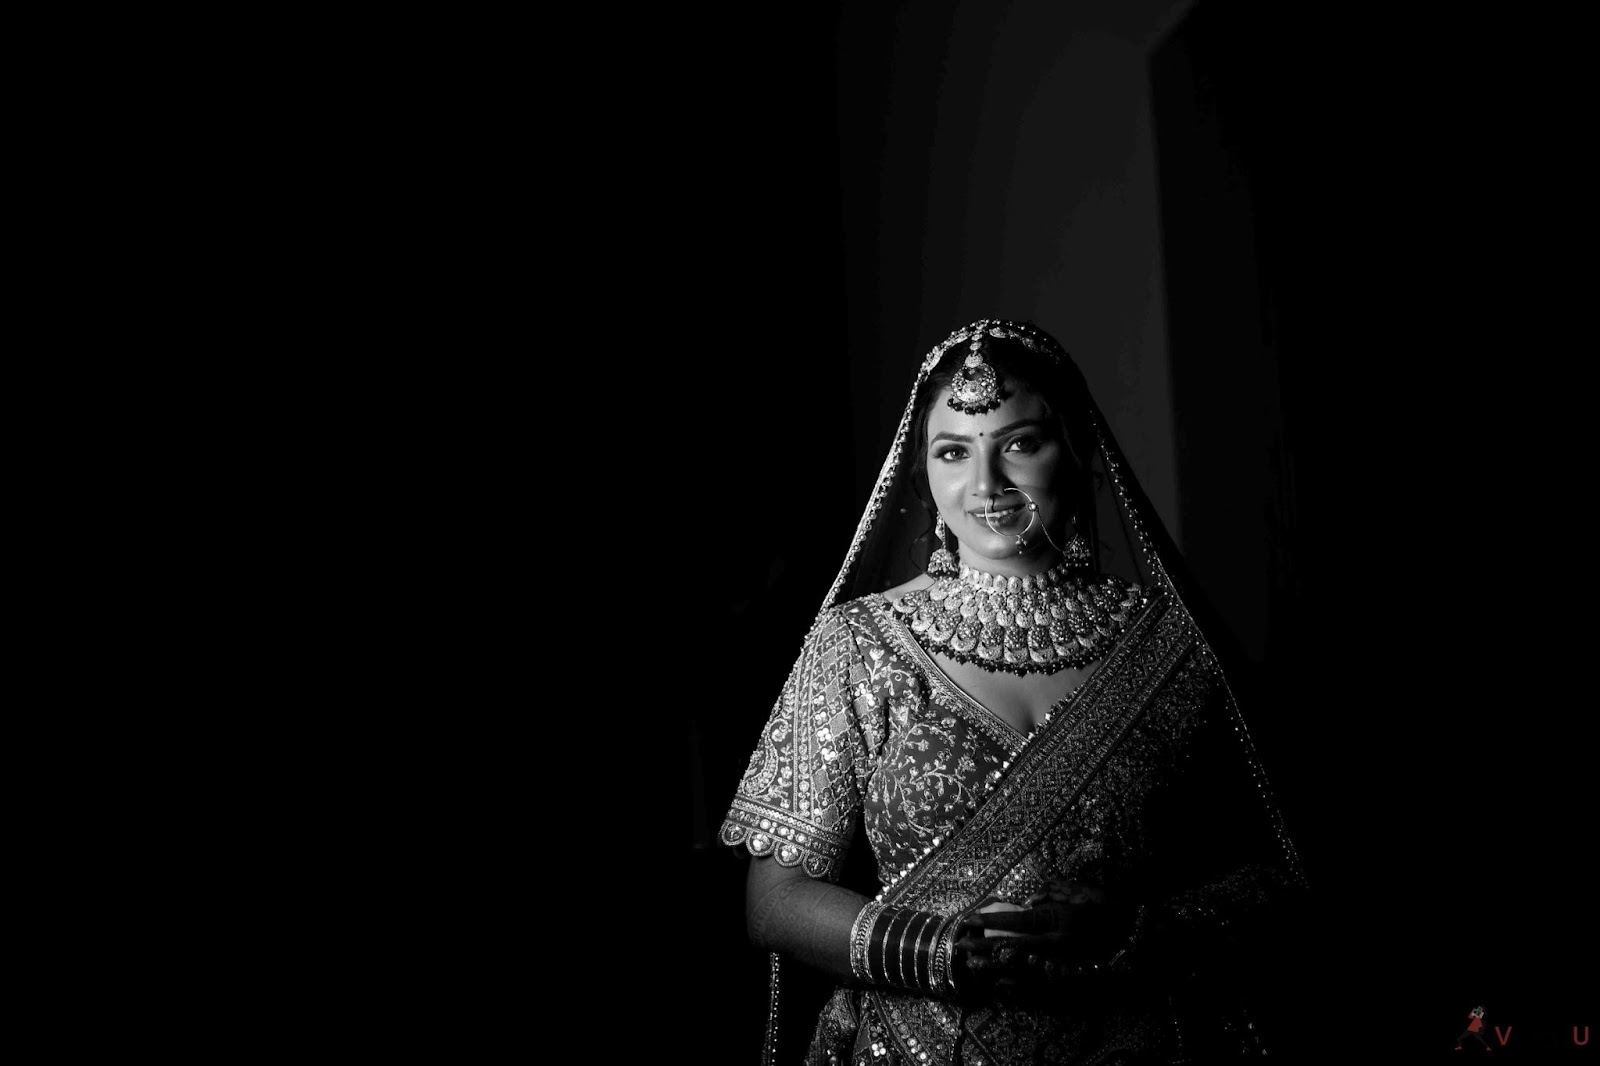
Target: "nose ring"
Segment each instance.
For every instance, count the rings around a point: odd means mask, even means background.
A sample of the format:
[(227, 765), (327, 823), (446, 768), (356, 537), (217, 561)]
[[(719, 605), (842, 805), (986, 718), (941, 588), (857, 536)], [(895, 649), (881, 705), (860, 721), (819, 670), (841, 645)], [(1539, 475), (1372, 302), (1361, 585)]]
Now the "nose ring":
[(985, 500), (984, 521), (996, 535), (1004, 535), (995, 527), (992, 511), (992, 503), (999, 495), (1014, 492), (1021, 494), (1026, 500), (1026, 507), (1029, 512), (1029, 524), (1020, 534), (1013, 535), (1018, 554), (1025, 552), (1027, 548), (1025, 537), (1039, 520), (1038, 507), (1029, 494), (1014, 486), (1008, 486)]

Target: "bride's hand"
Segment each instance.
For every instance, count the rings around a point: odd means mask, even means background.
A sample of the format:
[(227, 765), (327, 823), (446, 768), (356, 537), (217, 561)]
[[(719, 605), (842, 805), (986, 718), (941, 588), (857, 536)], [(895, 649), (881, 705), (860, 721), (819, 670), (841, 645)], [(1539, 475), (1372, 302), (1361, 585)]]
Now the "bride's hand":
[(980, 922), (974, 920), (978, 915), (1021, 912), (1027, 908), (1000, 900), (993, 900), (979, 907), (967, 923), (969, 927), (982, 930), (982, 935), (986, 937), (1011, 937), (1024, 935), (1022, 933), (994, 927), (986, 927)]
[(1053, 881), (1029, 899), (1025, 907), (996, 902), (986, 903), (967, 917), (955, 945), (969, 986), (987, 987), (1002, 995), (1039, 991), (1097, 975), (1124, 941), (1131, 922), (1131, 910), (1112, 902), (1103, 888), (1089, 884)]

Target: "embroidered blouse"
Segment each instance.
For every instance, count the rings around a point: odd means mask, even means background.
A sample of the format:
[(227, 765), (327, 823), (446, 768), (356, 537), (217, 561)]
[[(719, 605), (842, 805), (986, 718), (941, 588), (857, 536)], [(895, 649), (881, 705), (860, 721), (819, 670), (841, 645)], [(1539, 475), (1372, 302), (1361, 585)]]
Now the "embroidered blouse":
[[(786, 866), (802, 865), (813, 877), (837, 880), (845, 853), (858, 826), (864, 826), (883, 884), (951, 834), (978, 805), (1028, 738), (959, 690), (919, 646), (881, 596), (868, 596), (825, 611), (807, 638), (749, 763), (719, 837)], [(1083, 790), (1070, 817), (1063, 818), (997, 894), (1019, 901), (1050, 877), (1072, 877), (1093, 867), (1099, 880), (1116, 880), (1147, 844), (1148, 798), (1184, 757), (1184, 738), (1213, 687), (1216, 671), (1202, 646), (1183, 660), (1151, 706), (1100, 769), (1100, 787)], [(1067, 713), (1087, 683), (1056, 705), (1055, 714)]]
[(1233, 980), (1222, 973), (1253, 954), (1235, 949), (1262, 931), (1258, 919), (1295, 870), (1291, 853), (1212, 656), (1185, 610), (1156, 593), (1094, 674), (1053, 708), (1050, 723), (1026, 737), (957, 689), (878, 595), (850, 601), (824, 612), (812, 630), (772, 712), (721, 829), (723, 842), (836, 881), (853, 834), (864, 825), (881, 884), (937, 914), (957, 913), (985, 894), (1019, 905), (1051, 880), (1080, 880), (1101, 885), (1142, 910), (1128, 964), (1152, 983), (1128, 988), (1117, 1003), (1072, 1001), (1046, 1016), (1003, 1007), (962, 1014), (934, 998), (841, 986), (820, 1018), (809, 1061), (864, 1061), (860, 1040), (901, 1049), (882, 1062), (942, 1064), (963, 1031), (995, 1061), (1077, 1061), (1101, 1054), (1176, 1048), (1200, 1038), (1258, 1054), (1253, 1027), (1234, 1005), (1211, 998)]

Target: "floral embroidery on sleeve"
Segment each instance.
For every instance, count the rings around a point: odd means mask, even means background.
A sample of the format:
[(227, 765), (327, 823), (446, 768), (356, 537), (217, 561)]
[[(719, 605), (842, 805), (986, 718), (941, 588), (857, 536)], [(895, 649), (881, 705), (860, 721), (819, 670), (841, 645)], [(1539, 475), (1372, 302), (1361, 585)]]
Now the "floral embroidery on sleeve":
[(860, 699), (851, 682), (861, 663), (850, 629), (836, 608), (823, 614), (807, 638), (756, 747), (718, 836), (725, 845), (745, 845), (754, 856), (772, 855), (783, 867), (801, 866), (813, 877), (837, 880), (861, 804), (853, 768), (860, 754), (855, 712)]

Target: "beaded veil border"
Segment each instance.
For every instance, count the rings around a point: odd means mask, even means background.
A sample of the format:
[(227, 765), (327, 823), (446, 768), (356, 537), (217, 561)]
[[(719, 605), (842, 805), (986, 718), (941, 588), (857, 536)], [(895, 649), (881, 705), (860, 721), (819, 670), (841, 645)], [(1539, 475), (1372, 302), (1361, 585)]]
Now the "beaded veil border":
[[(890, 445), (842, 563), (810, 627), (814, 632), (830, 609), (857, 597), (883, 591), (897, 582), (886, 577), (904, 564), (913, 539), (910, 526), (916, 501), (906, 481), (914, 467), (908, 452), (918, 391), (952, 346), (972, 342), (980, 329), (990, 337), (1011, 339), (1046, 357), (1068, 379), (1077, 409), (1063, 412), (1070, 423), (1088, 427), (1084, 442), (1094, 448), (1094, 456), (1077, 456), (1095, 475), (1095, 528), (1090, 530), (1094, 553), (1091, 568), (1103, 574), (1119, 573), (1124, 582), (1153, 592), (1192, 619), (1184, 604), (1184, 580), (1172, 572), (1183, 570), (1176, 549), (1129, 468), (1111, 430), (1075, 364), (1054, 338), (1028, 322), (986, 319), (958, 328), (932, 348), (921, 361)], [(1221, 676), (1228, 712), (1261, 796), (1267, 801), (1289, 876), (1303, 884), (1304, 875), (1225, 673)], [(779, 956), (772, 954), (772, 993), (767, 1062), (774, 1047)], [(1214, 654), (1202, 628), (1195, 627), (1195, 644)]]

